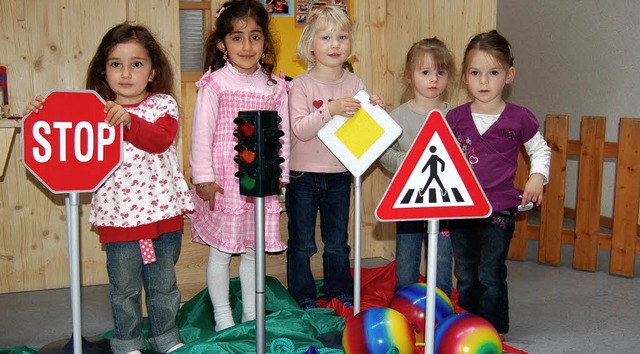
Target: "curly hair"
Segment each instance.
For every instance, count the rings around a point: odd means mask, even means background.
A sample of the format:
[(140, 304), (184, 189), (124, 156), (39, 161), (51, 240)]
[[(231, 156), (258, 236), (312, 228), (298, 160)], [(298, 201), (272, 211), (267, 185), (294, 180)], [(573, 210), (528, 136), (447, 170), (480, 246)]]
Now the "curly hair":
[(116, 95), (109, 85), (106, 79), (106, 71), (107, 59), (111, 51), (116, 45), (133, 41), (137, 42), (147, 51), (152, 63), (152, 67), (155, 71), (154, 81), (147, 83), (146, 92), (168, 94), (174, 96), (174, 74), (169, 60), (165, 52), (148, 28), (141, 25), (134, 25), (126, 22), (117, 25), (110, 29), (103, 37), (90, 63), (87, 71), (86, 88), (95, 90), (100, 96), (107, 100), (116, 100)]

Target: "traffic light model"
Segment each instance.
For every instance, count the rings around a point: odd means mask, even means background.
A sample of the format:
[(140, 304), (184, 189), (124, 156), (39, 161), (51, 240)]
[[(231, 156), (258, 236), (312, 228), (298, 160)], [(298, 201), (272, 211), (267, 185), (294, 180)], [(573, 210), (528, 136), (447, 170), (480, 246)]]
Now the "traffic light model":
[(238, 154), (234, 159), (238, 164), (238, 171), (235, 175), (239, 178), (240, 195), (259, 197), (279, 194), (279, 180), (282, 171), (279, 166), (284, 160), (279, 154), (281, 146), (279, 139), (285, 134), (277, 127), (281, 120), (278, 116), (277, 111), (240, 111), (234, 122), (238, 126), (234, 133), (238, 140), (238, 144), (234, 147)]

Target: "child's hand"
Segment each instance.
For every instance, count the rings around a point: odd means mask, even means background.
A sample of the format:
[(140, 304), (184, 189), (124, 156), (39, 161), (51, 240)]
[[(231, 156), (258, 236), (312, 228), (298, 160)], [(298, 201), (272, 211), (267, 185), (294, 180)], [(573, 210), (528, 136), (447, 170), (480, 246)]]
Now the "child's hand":
[(45, 102), (45, 98), (39, 95), (29, 103), (28, 103), (23, 113), (23, 117), (24, 116), (32, 112), (39, 112), (39, 110), (43, 108), (43, 103)]
[(383, 101), (380, 96), (376, 95), (371, 95), (370, 98), (370, 103), (375, 106), (379, 106), (384, 109), (385, 109), (385, 105)]
[(339, 99), (333, 100), (328, 103), (329, 112), (331, 116), (337, 115), (341, 115), (347, 117), (351, 117), (361, 106), (360, 101), (354, 98), (343, 98)]
[(529, 202), (533, 202), (537, 207), (541, 204), (543, 196), (543, 185), (545, 177), (539, 173), (533, 173), (529, 178), (525, 185), (524, 191), (523, 192), (521, 205), (524, 206)]
[(214, 211), (215, 203), (215, 193), (224, 194), (224, 190), (218, 184), (214, 182), (204, 183), (196, 185), (196, 194), (202, 199), (209, 202), (210, 210)]
[(107, 115), (104, 121), (110, 126), (114, 126), (121, 123), (125, 125), (128, 128), (130, 128), (131, 118), (130, 114), (120, 105), (112, 101), (107, 101), (105, 108), (105, 112)]

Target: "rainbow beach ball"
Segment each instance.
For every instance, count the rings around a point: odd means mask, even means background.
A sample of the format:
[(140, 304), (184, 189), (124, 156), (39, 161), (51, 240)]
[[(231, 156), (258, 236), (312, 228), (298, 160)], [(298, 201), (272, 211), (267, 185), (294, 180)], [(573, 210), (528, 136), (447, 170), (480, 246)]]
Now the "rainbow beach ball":
[(462, 314), (455, 314), (446, 318), (436, 326), (434, 335), (435, 341), (434, 352), (438, 354), (453, 354), (464, 353), (487, 354), (502, 354), (502, 343), (496, 330), (488, 321), (479, 316), (467, 313)]
[[(394, 296), (389, 305), (389, 307), (398, 311), (404, 315), (413, 326), (416, 333), (416, 343), (423, 346), (425, 339), (425, 320), (427, 300), (427, 283), (416, 283), (407, 286), (399, 290)], [(435, 325), (455, 312), (453, 304), (447, 295), (441, 290), (436, 287), (435, 312)]]
[(413, 354), (415, 345), (415, 337), (413, 329), (408, 320), (399, 312), (390, 308), (374, 307), (361, 312), (346, 321), (345, 328), (342, 339), (343, 349), (346, 354), (386, 354), (391, 350), (396, 350), (395, 352), (401, 354)]

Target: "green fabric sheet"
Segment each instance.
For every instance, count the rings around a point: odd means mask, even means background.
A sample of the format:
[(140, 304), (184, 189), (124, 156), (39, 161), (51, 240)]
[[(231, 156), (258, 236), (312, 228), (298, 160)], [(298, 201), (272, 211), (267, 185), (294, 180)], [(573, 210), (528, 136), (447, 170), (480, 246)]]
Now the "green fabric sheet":
[[(338, 339), (344, 328), (344, 317), (336, 316), (333, 309), (318, 308), (306, 311), (301, 310), (297, 304), (278, 280), (272, 277), (266, 277), (265, 288), (266, 330), (266, 352), (270, 354), (314, 353), (328, 354), (344, 352), (340, 349), (326, 347), (320, 338), (327, 334), (335, 334)], [(255, 330), (255, 321), (240, 323), (242, 308), (240, 283), (238, 277), (230, 281), (230, 301), (236, 326), (215, 333), (212, 306), (206, 288), (183, 305), (177, 317), (177, 321), (185, 346), (173, 353), (179, 354), (190, 353), (242, 354), (256, 353)], [(23, 346), (0, 350), (0, 354), (16, 354), (37, 353), (37, 349)], [(114, 332), (110, 331), (98, 336), (110, 339)], [(148, 324), (144, 323), (143, 330), (146, 336), (148, 332)], [(321, 288), (321, 282), (317, 282), (317, 288)], [(150, 349), (142, 353), (154, 353)], [(335, 347), (335, 343), (329, 345)]]

